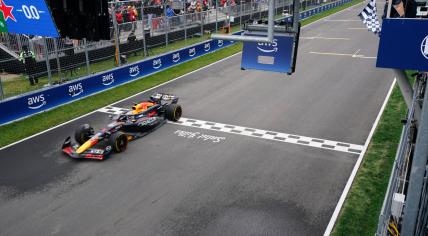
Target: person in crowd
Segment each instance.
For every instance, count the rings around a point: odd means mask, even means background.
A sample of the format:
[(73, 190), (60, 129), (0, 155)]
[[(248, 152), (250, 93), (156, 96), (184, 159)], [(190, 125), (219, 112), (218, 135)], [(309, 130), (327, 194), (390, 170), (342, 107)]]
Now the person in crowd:
[(208, 8), (209, 10), (209, 5), (208, 0), (202, 0), (202, 4), (203, 18), (205, 19), (207, 15), (208, 13), (209, 15)]
[(116, 11), (116, 12), (115, 14), (117, 23), (120, 24), (124, 23), (123, 18), (122, 12), (120, 11)]
[(201, 15), (202, 9), (202, 8), (199, 0), (198, 2), (197, 0), (196, 5), (196, 9), (195, 9), (197, 14), (197, 18), (200, 22), (202, 19)]
[[(391, 13), (390, 17), (393, 18), (397, 18), (404, 17), (405, 15), (405, 11), (404, 4), (402, 0), (392, 0), (393, 7), (391, 9)], [(387, 12), (388, 7), (390, 0), (387, 0), (384, 9), (384, 14), (382, 18), (386, 18)]]
[(128, 6), (127, 13), (128, 11), (128, 22), (130, 22), (131, 26), (131, 31), (134, 32), (135, 32), (136, 28), (136, 23), (137, 17), (135, 13), (137, 12), (133, 9), (133, 7), (132, 6)]
[(192, 21), (196, 20), (195, 19), (195, 14), (194, 14), (196, 11), (196, 0), (190, 0), (190, 6), (188, 8), (188, 13), (191, 14), (192, 17), (191, 18)]
[(35, 77), (35, 71), (36, 65), (35, 54), (33, 51), (29, 50), (27, 46), (23, 46), (22, 51), (20, 54), (19, 60), (23, 63), (24, 68), (31, 86), (33, 86), (39, 82), (37, 77)]
[(174, 19), (175, 13), (173, 9), (168, 5), (166, 7), (167, 24), (167, 28), (173, 27), (172, 26), (174, 22)]

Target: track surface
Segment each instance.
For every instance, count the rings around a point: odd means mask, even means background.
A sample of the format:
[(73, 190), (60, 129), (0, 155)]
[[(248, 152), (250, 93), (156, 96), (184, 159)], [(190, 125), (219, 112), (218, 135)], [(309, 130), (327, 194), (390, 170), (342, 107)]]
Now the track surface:
[[(59, 149), (65, 137), (82, 123), (89, 123), (99, 128), (108, 121), (106, 113), (98, 112), (6, 149), (0, 151), (0, 235), (322, 235), (358, 156), (354, 154), (194, 127), (167, 124), (145, 138), (131, 143), (125, 153), (113, 156), (104, 162), (70, 160), (62, 155)], [(392, 81), (392, 74), (374, 68), (378, 38), (365, 30), (356, 16), (362, 4), (313, 24), (303, 29), (296, 75), (289, 77), (281, 74), (240, 70), (240, 54), (166, 85), (157, 90), (177, 94), (181, 99), (185, 117), (201, 120), (254, 128), (360, 145), (364, 144)], [(129, 107), (133, 102), (150, 95), (152, 91), (115, 105), (117, 107)], [(203, 134), (220, 137), (219, 142), (197, 138)]]

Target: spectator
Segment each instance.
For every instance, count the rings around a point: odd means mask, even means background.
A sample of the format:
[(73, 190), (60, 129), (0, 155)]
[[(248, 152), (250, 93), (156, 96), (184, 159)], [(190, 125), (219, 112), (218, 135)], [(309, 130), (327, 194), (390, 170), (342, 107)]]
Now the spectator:
[(206, 16), (206, 15), (210, 13), (208, 12), (207, 12), (209, 7), (208, 4), (208, 0), (203, 0), (202, 3), (202, 11), (204, 12), (203, 14), (204, 20)]
[(118, 24), (122, 24), (123, 22), (123, 16), (121, 11), (116, 11), (116, 20)]
[[(393, 7), (391, 9), (391, 13), (390, 17), (392, 18), (403, 17), (405, 16), (405, 12), (404, 5), (402, 0), (392, 0)], [(386, 18), (388, 6), (390, 1), (388, 0), (387, 0), (384, 9), (384, 13), (383, 18)]]
[(133, 8), (132, 6), (128, 6), (127, 13), (128, 11), (128, 21), (131, 22), (135, 22), (137, 17), (135, 9), (135, 7)]
[(135, 32), (136, 28), (136, 21), (137, 17), (136, 17), (134, 9), (133, 10), (132, 6), (128, 6), (128, 11), (127, 9), (128, 15), (128, 21), (129, 21), (131, 25), (132, 23), (131, 27), (131, 31), (134, 32)]
[(196, 2), (195, 0), (191, 0), (190, 3), (189, 7), (188, 8), (188, 13), (191, 14), (191, 21), (194, 21), (195, 19), (195, 14), (194, 14), (196, 10)]
[(167, 24), (167, 29), (168, 27), (169, 29), (174, 22), (174, 18), (173, 18), (175, 15), (174, 11), (168, 4), (166, 7)]
[(197, 17), (200, 22), (202, 20), (201, 17), (202, 8), (200, 3), (199, 0), (196, 4), (196, 7)]
[(26, 73), (29, 80), (31, 86), (33, 86), (38, 83), (38, 78), (35, 77), (35, 72), (36, 64), (35, 55), (33, 51), (29, 50), (27, 46), (23, 46), (23, 50), (20, 54), (19, 60), (23, 63), (25, 69), (25, 73)]

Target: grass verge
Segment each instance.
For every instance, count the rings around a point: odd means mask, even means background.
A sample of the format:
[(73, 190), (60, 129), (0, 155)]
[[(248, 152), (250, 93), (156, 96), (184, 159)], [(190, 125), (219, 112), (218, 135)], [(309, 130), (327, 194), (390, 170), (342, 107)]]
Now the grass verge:
[[(4, 146), (67, 121), (112, 103), (119, 100), (157, 85), (187, 73), (236, 53), (242, 50), (242, 44), (237, 44), (218, 51), (201, 57), (195, 60), (190, 61), (142, 79), (113, 89), (51, 110), (28, 118), (8, 125), (0, 126), (0, 147)], [(324, 12), (302, 21), (302, 25), (305, 25), (356, 4), (360, 3), (363, 0), (355, 0), (344, 5)]]
[(372, 139), (356, 177), (341, 211), (332, 235), (336, 236), (369, 235), (374, 235), (377, 228), (379, 214), (382, 206), (398, 144), (402, 129), (402, 125), (400, 121), (405, 115), (407, 109), (399, 88), (395, 87)]

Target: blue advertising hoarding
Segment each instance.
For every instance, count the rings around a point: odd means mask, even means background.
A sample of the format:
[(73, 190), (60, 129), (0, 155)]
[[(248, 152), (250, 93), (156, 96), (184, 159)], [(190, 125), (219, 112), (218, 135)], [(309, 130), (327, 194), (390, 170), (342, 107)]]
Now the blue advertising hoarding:
[(382, 30), (377, 57), (377, 67), (385, 68), (406, 69), (428, 71), (428, 19), (384, 19), (382, 26)]
[(47, 4), (44, 0), (0, 0), (0, 32), (7, 32), (12, 33), (34, 35), (52, 37), (59, 37), (58, 31), (56, 27)]

